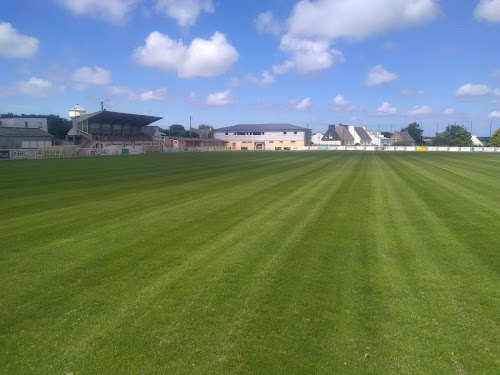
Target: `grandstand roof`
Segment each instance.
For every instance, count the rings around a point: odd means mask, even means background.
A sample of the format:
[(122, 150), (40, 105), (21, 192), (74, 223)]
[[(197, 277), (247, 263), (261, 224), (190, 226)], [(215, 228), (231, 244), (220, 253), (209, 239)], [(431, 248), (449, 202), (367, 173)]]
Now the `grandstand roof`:
[(129, 125), (142, 127), (150, 124), (163, 118), (161, 117), (151, 116), (135, 114), (123, 113), (109, 111), (105, 110), (83, 115), (77, 119), (79, 121), (84, 120), (88, 120), (89, 122), (96, 123), (108, 124), (112, 125), (117, 124)]

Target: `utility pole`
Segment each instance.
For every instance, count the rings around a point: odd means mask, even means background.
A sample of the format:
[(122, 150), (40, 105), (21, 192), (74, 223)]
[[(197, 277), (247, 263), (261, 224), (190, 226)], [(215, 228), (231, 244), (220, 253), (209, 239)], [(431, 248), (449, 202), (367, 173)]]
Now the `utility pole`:
[(490, 140), (491, 142), (492, 132), (492, 121), (493, 121), (491, 118), (490, 123)]
[(192, 135), (192, 125), (191, 127), (192, 121), (192, 117), (190, 114), (190, 124), (189, 133), (189, 137), (193, 136)]
[(472, 136), (472, 121), (471, 119), (470, 133)]

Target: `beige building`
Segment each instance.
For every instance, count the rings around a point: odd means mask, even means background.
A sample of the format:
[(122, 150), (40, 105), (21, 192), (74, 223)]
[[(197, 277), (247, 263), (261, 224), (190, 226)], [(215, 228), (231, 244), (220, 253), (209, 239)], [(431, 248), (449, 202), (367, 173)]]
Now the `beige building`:
[(227, 146), (234, 150), (284, 150), (291, 149), (298, 147), (308, 146), (310, 142), (311, 133), (309, 129), (291, 124), (240, 124), (214, 130), (214, 138), (228, 142)]

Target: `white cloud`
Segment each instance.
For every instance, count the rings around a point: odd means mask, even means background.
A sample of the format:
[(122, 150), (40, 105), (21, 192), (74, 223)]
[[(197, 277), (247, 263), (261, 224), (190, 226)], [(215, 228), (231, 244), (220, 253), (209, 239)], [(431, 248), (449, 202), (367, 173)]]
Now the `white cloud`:
[(234, 101), (232, 97), (232, 94), (230, 90), (226, 90), (221, 92), (210, 94), (207, 97), (205, 103), (210, 106), (222, 106), (232, 104)]
[(57, 0), (58, 3), (76, 15), (86, 15), (119, 24), (124, 22), (127, 16), (139, 1), (140, 0)]
[(268, 12), (263, 12), (259, 14), (255, 20), (255, 24), (256, 28), (259, 33), (267, 33), (277, 35), (281, 34), (282, 27), (279, 21), (274, 19), (272, 11), (266, 11)]
[(305, 98), (303, 99), (295, 105), (295, 109), (298, 111), (308, 111), (310, 108), (312, 104), (312, 102), (310, 98)]
[(263, 71), (261, 78), (256, 77), (252, 75), (247, 75), (241, 78), (235, 77), (231, 79), (230, 85), (234, 86), (251, 85), (257, 85), (262, 87), (266, 87), (276, 82), (275, 77), (271, 75), (268, 71)]
[(473, 84), (469, 83), (463, 85), (459, 88), (455, 94), (458, 97), (475, 97), (491, 95), (493, 92), (493, 90), (487, 86), (483, 84)]
[(433, 109), (428, 106), (415, 106), (410, 110), (408, 111), (408, 115), (413, 116), (423, 116), (431, 114), (433, 111), (431, 110)]
[(4, 22), (0, 22), (0, 57), (11, 58), (30, 58), (34, 56), (38, 49), (39, 42), (36, 38), (20, 34), (14, 29), (10, 23)]
[(138, 101), (142, 102), (147, 101), (164, 101), (168, 100), (168, 92), (166, 88), (160, 88), (155, 90), (143, 89), (138, 95), (132, 89), (125, 87), (113, 86), (109, 86), (107, 89), (108, 93), (113, 96), (126, 96), (128, 101)]
[(51, 81), (41, 79), (39, 78), (33, 77), (27, 80), (17, 82), (7, 87), (0, 87), (0, 97), (5, 96), (21, 96), (42, 97), (46, 97), (51, 93), (55, 91), (60, 91), (64, 90), (64, 87), (55, 88)]
[(446, 108), (443, 112), (444, 115), (453, 115), (455, 112), (456, 111), (452, 108)]
[(425, 95), (425, 94), (424, 90), (406, 90), (404, 89), (400, 91), (400, 93), (401, 95), (407, 97), (413, 97)]
[(433, 19), (439, 14), (438, 0), (432, 0), (320, 0), (313, 2), (309, 0), (302, 0), (296, 4), (288, 21), (290, 32), (296, 35), (333, 39), (341, 37), (358, 39), (368, 37), (392, 29), (400, 29), (419, 24)]
[(338, 64), (344, 63), (345, 59), (341, 52), (330, 47), (330, 42), (326, 40), (311, 40), (298, 38), (290, 34), (285, 34), (281, 40), (280, 49), (291, 56), (291, 60), (296, 69), (299, 74), (306, 74), (326, 69)]
[(488, 117), (491, 118), (500, 118), (500, 111), (494, 111), (490, 113)]
[(357, 106), (352, 104), (349, 100), (343, 99), (345, 98), (341, 95), (337, 95), (334, 99), (333, 103), (332, 104), (332, 108), (336, 111), (353, 111), (357, 110)]
[(185, 46), (181, 40), (177, 41), (170, 39), (168, 36), (154, 30), (146, 39), (145, 45), (135, 49), (133, 53), (134, 59), (140, 64), (148, 67), (160, 69), (164, 71), (176, 71), (180, 78), (210, 77), (220, 75), (226, 72), (232, 64), (238, 60), (239, 55), (235, 48), (228, 43), (224, 34), (215, 32), (209, 40), (198, 38), (193, 39), (189, 47)]
[(278, 75), (284, 74), (288, 72), (295, 67), (295, 65), (293, 61), (287, 60), (282, 63), (283, 64), (274, 65), (273, 68), (273, 72)]
[(474, 14), (477, 19), (484, 20), (492, 22), (500, 22), (500, 0), (481, 0), (474, 12)]
[(376, 114), (383, 115), (393, 115), (397, 113), (397, 108), (393, 107), (389, 102), (385, 102), (377, 109)]
[(106, 85), (111, 83), (111, 71), (102, 68), (97, 66), (93, 68), (85, 66), (77, 69), (73, 74), (73, 80), (77, 83), (76, 88), (80, 90), (85, 88), (89, 85)]
[(213, 13), (214, 11), (212, 0), (156, 0), (156, 10), (161, 13), (165, 13), (167, 16), (176, 20), (179, 26), (187, 28), (195, 24), (199, 16), (202, 12), (209, 13)]
[(384, 69), (382, 65), (376, 65), (367, 73), (365, 81), (365, 85), (369, 87), (375, 86), (395, 80), (399, 77), (397, 74), (390, 72)]

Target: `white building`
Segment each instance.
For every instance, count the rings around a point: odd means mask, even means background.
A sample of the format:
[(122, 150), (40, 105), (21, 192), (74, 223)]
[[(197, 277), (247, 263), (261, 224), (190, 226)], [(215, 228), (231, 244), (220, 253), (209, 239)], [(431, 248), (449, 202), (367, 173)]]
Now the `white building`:
[(391, 139), (384, 136), (383, 136), (381, 131), (367, 131), (372, 140), (372, 144), (376, 146), (386, 146), (390, 145), (391, 141)]
[(241, 124), (217, 129), (214, 129), (214, 138), (228, 142), (228, 147), (234, 150), (285, 150), (297, 147), (308, 146), (310, 141), (310, 130), (299, 126), (288, 124)]
[(39, 129), (45, 132), (49, 131), (48, 130), (47, 123), (47, 118), (35, 118), (28, 117), (24, 118), (0, 118), (0, 127), (18, 128)]

